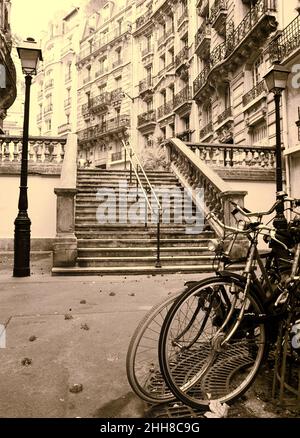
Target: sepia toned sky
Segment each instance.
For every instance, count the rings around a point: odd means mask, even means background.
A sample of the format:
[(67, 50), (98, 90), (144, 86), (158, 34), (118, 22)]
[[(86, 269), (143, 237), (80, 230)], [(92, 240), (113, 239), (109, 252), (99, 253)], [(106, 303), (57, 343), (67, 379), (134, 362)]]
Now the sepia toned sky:
[(47, 24), (56, 12), (62, 9), (68, 11), (69, 7), (81, 5), (82, 0), (12, 0), (11, 5), (11, 24), (12, 32), (25, 39), (30, 36), (37, 39), (40, 36), (41, 32), (47, 28)]

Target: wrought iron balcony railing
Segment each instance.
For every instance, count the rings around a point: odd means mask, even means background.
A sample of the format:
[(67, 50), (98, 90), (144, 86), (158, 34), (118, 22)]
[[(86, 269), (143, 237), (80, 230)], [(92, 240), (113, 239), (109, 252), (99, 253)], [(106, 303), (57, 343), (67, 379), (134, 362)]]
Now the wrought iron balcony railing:
[(97, 108), (109, 105), (111, 102), (111, 93), (107, 92), (104, 92), (97, 96), (92, 98), (91, 100), (90, 109), (92, 111), (97, 109)]
[(66, 123), (64, 124), (59, 126), (58, 129), (58, 134), (61, 135), (65, 134), (69, 132), (71, 132), (71, 125), (70, 123)]
[(212, 24), (213, 25), (216, 20), (217, 19), (219, 14), (223, 12), (227, 12), (227, 1), (225, 0), (215, 0), (215, 1), (212, 7), (211, 6), (210, 21)]
[(189, 48), (188, 46), (184, 46), (182, 50), (175, 56), (175, 67), (177, 68), (182, 64), (187, 61), (188, 61), (189, 57)]
[(171, 99), (171, 100), (164, 104), (159, 107), (157, 111), (157, 115), (158, 119), (159, 119), (172, 113), (173, 111), (174, 103), (174, 99)]
[(170, 63), (158, 72), (157, 77), (161, 77), (162, 76), (167, 72), (173, 68), (175, 63), (176, 62), (172, 61)]
[(220, 124), (227, 120), (227, 119), (231, 118), (233, 114), (232, 107), (227, 107), (218, 117), (218, 124)]
[(118, 101), (122, 99), (123, 99), (124, 95), (123, 90), (122, 92), (122, 88), (118, 88), (110, 92), (110, 98), (112, 102)]
[(153, 81), (152, 77), (147, 77), (139, 82), (139, 93), (143, 93), (145, 91), (149, 89), (153, 86)]
[(86, 141), (93, 140), (97, 138), (102, 137), (109, 133), (113, 133), (113, 132), (122, 130), (128, 128), (130, 125), (130, 119), (129, 115), (122, 115), (122, 116), (110, 119), (92, 127), (86, 129), (78, 133), (78, 137), (80, 141)]
[(42, 113), (39, 113), (37, 116), (37, 123), (41, 122), (42, 118)]
[(213, 124), (211, 120), (209, 123), (200, 130), (200, 138), (203, 138), (207, 136), (207, 135), (212, 133), (213, 131)]
[(52, 88), (54, 85), (54, 81), (55, 80), (52, 79), (48, 80), (45, 84), (45, 88), (46, 90)]
[(176, 108), (180, 106), (190, 100), (191, 100), (192, 96), (192, 89), (191, 87), (187, 85), (179, 92), (174, 96), (174, 108)]
[(139, 127), (149, 123), (155, 123), (156, 121), (156, 112), (155, 110), (151, 110), (149, 111), (148, 111), (139, 115), (138, 118), (138, 125)]
[(210, 71), (218, 64), (222, 62), (232, 55), (237, 48), (248, 35), (252, 32), (256, 25), (265, 14), (276, 12), (276, 0), (258, 0), (241, 22), (238, 27), (226, 36), (226, 40), (215, 48), (211, 53), (209, 63), (194, 81), (194, 93), (197, 93), (205, 84), (208, 78)]
[(146, 23), (149, 22), (150, 18), (152, 14), (152, 9), (149, 9), (148, 11), (136, 20), (136, 29), (140, 28), (142, 26)]
[(268, 50), (270, 57), (271, 62), (280, 62), (286, 58), (294, 51), (300, 47), (300, 16), (297, 16), (283, 31), (277, 38), (270, 43)]
[(261, 95), (266, 91), (265, 82), (263, 79), (261, 82), (260, 82), (255, 86), (248, 92), (243, 96), (243, 106), (246, 106), (255, 99)]
[(204, 38), (210, 38), (211, 34), (211, 29), (209, 25), (207, 25), (205, 20), (199, 28), (195, 36), (195, 48), (196, 48), (203, 42)]
[(174, 35), (174, 26), (171, 26), (170, 28), (166, 30), (164, 34), (158, 39), (158, 46), (162, 45), (171, 35)]
[(96, 79), (97, 78), (102, 75), (108, 72), (108, 66), (104, 67), (103, 67), (98, 70), (95, 74)]
[(119, 152), (115, 152), (111, 154), (111, 162), (114, 162), (123, 160), (124, 156), (124, 152), (122, 151), (117, 151)]

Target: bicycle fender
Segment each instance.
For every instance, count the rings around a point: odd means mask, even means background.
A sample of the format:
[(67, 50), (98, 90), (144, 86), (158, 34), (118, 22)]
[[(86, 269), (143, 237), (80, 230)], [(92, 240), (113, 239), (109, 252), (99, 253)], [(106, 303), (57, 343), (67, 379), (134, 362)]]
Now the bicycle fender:
[[(218, 276), (227, 278), (229, 277), (234, 278), (239, 281), (243, 284), (246, 284), (246, 278), (240, 274), (236, 273), (237, 272), (225, 271), (220, 271), (216, 273)], [(253, 282), (253, 279), (251, 279), (251, 286), (257, 298), (263, 303), (265, 302), (266, 298), (263, 292), (257, 283), (258, 283), (257, 279), (256, 278)]]

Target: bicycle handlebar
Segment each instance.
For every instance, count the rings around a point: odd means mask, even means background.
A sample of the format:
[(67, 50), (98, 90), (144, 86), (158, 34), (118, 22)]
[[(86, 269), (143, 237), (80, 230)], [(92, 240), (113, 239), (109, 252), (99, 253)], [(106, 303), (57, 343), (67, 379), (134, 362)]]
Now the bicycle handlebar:
[(231, 200), (231, 204), (236, 208), (231, 213), (235, 216), (238, 212), (240, 213), (246, 217), (250, 218), (251, 217), (259, 217), (271, 215), (276, 209), (279, 205), (285, 202), (289, 202), (294, 204), (296, 207), (300, 207), (300, 199), (290, 198), (288, 198), (286, 194), (278, 194), (278, 198), (279, 198), (268, 211), (256, 212), (252, 212), (245, 208), (240, 206), (236, 203), (232, 201)]

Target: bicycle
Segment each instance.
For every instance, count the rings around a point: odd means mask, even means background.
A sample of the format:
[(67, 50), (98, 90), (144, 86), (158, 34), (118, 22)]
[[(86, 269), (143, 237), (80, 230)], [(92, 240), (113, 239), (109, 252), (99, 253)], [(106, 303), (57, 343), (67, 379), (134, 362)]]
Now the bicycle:
[[(244, 271), (242, 275), (226, 271), (217, 270), (214, 282), (210, 278), (202, 283), (202, 291), (191, 289), (177, 299), (169, 311), (162, 326), (159, 342), (159, 358), (161, 371), (169, 388), (178, 399), (194, 408), (208, 404), (213, 400), (230, 403), (242, 395), (251, 385), (267, 355), (269, 345), (275, 343), (279, 322), (286, 318), (289, 311), (293, 306), (293, 301), (299, 300), (299, 278), (298, 274), (300, 254), (300, 227), (298, 222), (290, 224), (288, 239), (296, 248), (294, 252), (278, 238), (273, 229), (262, 224), (262, 218), (273, 213), (280, 203), (289, 201), (292, 212), (300, 204), (299, 200), (289, 199), (284, 195), (269, 211), (252, 213), (235, 205), (235, 214), (240, 213), (248, 219), (255, 217), (255, 222), (243, 223), (243, 229), (225, 226), (214, 214), (209, 215), (223, 230), (231, 233), (234, 237), (231, 243), (240, 235), (249, 238), (249, 247)], [(265, 268), (257, 248), (258, 238), (262, 233), (268, 236), (269, 242), (282, 246), (288, 255), (289, 274), (284, 266), (274, 283), (272, 266), (280, 266), (281, 257), (276, 257), (276, 251), (272, 250)], [(215, 245), (216, 258), (222, 261), (224, 257), (224, 238)], [(256, 264), (260, 268), (261, 276), (258, 280), (255, 270)]]

